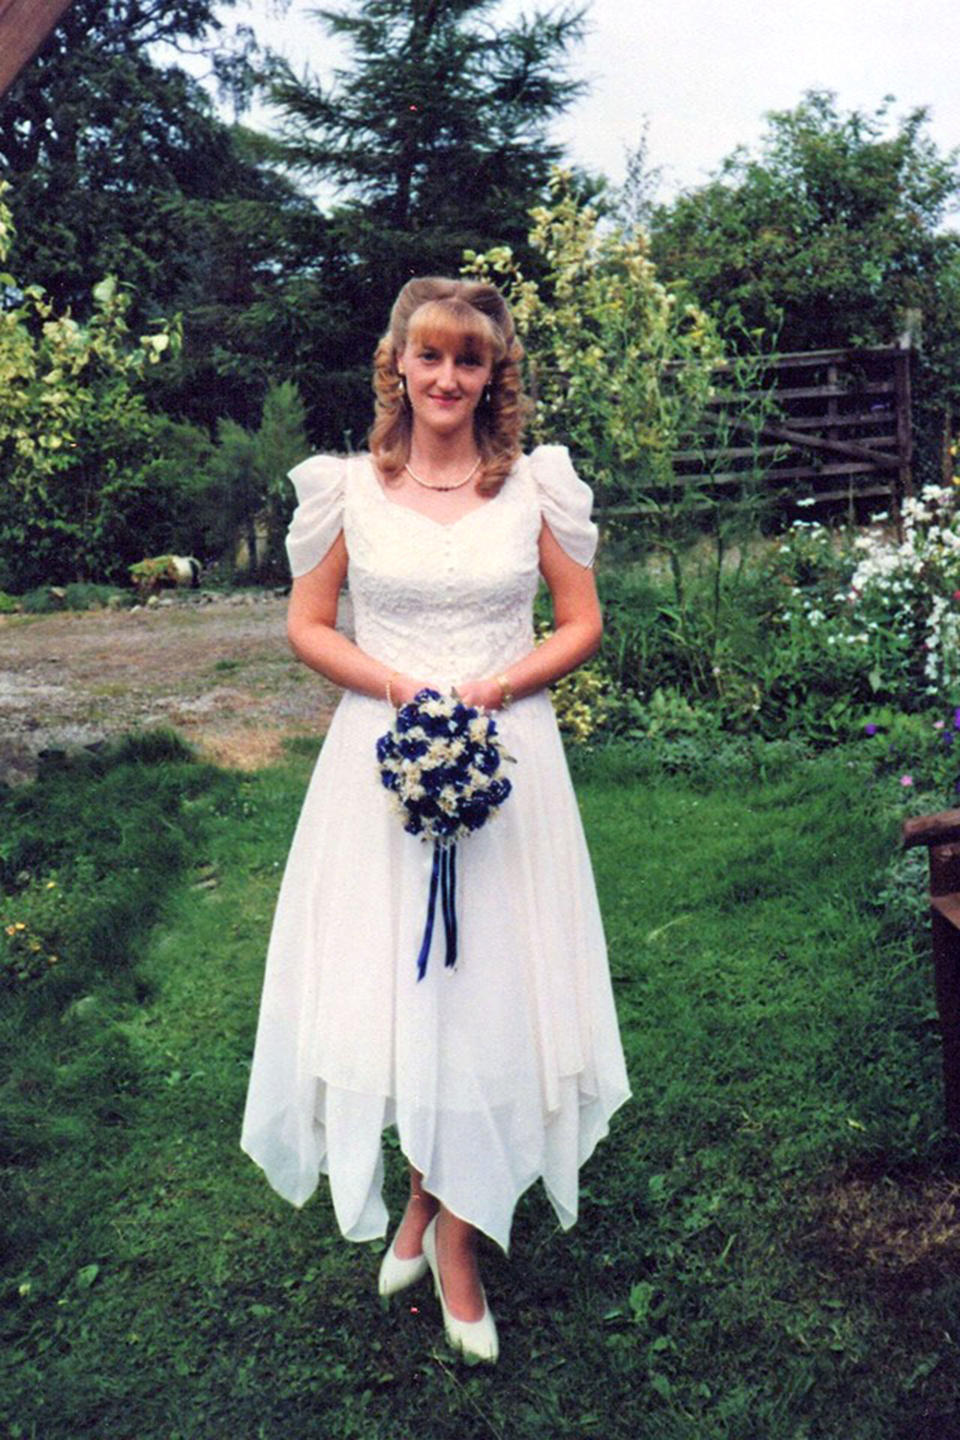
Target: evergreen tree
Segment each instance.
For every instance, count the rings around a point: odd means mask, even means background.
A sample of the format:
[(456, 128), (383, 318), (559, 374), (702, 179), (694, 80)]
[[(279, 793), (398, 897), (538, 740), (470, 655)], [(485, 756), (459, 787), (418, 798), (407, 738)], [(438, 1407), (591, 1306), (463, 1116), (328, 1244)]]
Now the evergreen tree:
[(259, 428), (252, 432), (226, 417), (219, 422), (216, 449), (207, 467), (208, 483), (204, 497), (205, 549), (231, 561), (239, 538), (245, 543), (247, 572), (258, 579), (284, 580), (288, 574), (283, 542), (296, 500), (286, 472), (305, 456), (309, 447), (304, 430), (304, 408), (295, 385), (290, 381), (271, 385), (266, 394)]
[(322, 264), (299, 293), (308, 314), (316, 315), (315, 348), (307, 342), (297, 371), (314, 433), (326, 443), (343, 443), (345, 431), (359, 440), (369, 421), (369, 363), (390, 302), (402, 283), (413, 274), (458, 272), (464, 252), (506, 243), (535, 266), (527, 244), (528, 210), (543, 195), (549, 174), (562, 152), (549, 138), (549, 125), (583, 89), (566, 71), (568, 53), (585, 31), (584, 10), (575, 8), (536, 14), (505, 27), (493, 20), (494, 0), (355, 0), (347, 6), (315, 12), (329, 33), (348, 42), (353, 54), (350, 68), (338, 71), (327, 89), (309, 76), (299, 80), (287, 64), (274, 67), (272, 93), (284, 122), (283, 159), (310, 180), (333, 182), (345, 198), (330, 211)]
[(182, 311), (186, 344), (177, 365), (168, 367), (153, 402), (211, 425), (226, 410), (247, 421), (256, 415), (276, 363), (270, 322), (261, 315), (263, 304), (277, 292), (282, 274), (315, 250), (316, 207), (270, 167), (254, 134), (221, 121), (201, 83), (161, 56), (203, 48), (212, 69), (242, 100), (252, 84), (254, 52), (227, 48), (212, 0), (76, 0), (0, 104), (0, 179), (7, 179), (18, 236), (12, 264), (46, 289), (56, 307), (86, 319), (92, 286), (106, 273), (121, 274), (131, 296), (130, 324), (142, 327), (153, 314)]

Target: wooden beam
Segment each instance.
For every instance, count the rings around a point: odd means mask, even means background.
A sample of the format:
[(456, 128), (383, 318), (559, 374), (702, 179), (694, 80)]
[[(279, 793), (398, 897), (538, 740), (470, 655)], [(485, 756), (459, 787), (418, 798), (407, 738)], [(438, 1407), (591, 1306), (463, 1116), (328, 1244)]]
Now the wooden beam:
[[(868, 427), (885, 427), (887, 433), (874, 438), (885, 439), (895, 445), (895, 436), (891, 428), (895, 423), (896, 417), (894, 407), (886, 405), (882, 410), (843, 414), (831, 418), (830, 423), (833, 428)], [(825, 423), (823, 415), (805, 416), (789, 415), (789, 424), (792, 429), (799, 430), (803, 428), (817, 430), (823, 427)], [(867, 437), (860, 437), (861, 443), (867, 443)]]
[(902, 835), (904, 849), (920, 845), (933, 846), (942, 846), (960, 841), (960, 809), (951, 809), (934, 814), (912, 817), (902, 823)]
[[(763, 423), (760, 433), (763, 437), (782, 441), (797, 448), (812, 449), (865, 461), (885, 469), (899, 470), (901, 463), (899, 456), (892, 456), (881, 451), (869, 448), (856, 442), (836, 440), (795, 431), (787, 426)], [(748, 428), (750, 422), (737, 419), (732, 422), (735, 428)]]
[[(864, 499), (884, 499), (892, 504), (896, 499), (893, 487), (889, 485), (855, 485), (842, 490), (816, 491), (814, 497), (817, 505), (835, 502), (849, 503)], [(785, 501), (791, 498), (784, 494), (779, 497)]]
[(812, 400), (834, 396), (841, 398), (852, 395), (895, 395), (895, 381), (882, 382), (869, 382), (851, 386), (797, 386), (783, 387), (775, 386), (765, 389), (752, 389), (738, 393), (734, 391), (718, 392), (707, 400), (707, 405), (713, 407), (734, 403), (740, 403), (749, 398), (773, 397), (778, 401), (793, 399)]
[(897, 421), (897, 438), (900, 461), (900, 497), (908, 497), (913, 495), (912, 462), (911, 387), (910, 364), (910, 351), (905, 349), (897, 354), (895, 362), (895, 374)]
[[(892, 490), (890, 486), (870, 485), (837, 490), (818, 492), (815, 497), (818, 504), (827, 502), (869, 499), (891, 499)], [(609, 519), (634, 519), (642, 523), (649, 518), (649, 512), (634, 505), (625, 504), (594, 507), (593, 516), (600, 525)], [(785, 487), (779, 491), (771, 492), (771, 498), (781, 505), (796, 503)], [(706, 497), (700, 500), (695, 497), (690, 503), (690, 509), (708, 509), (716, 505), (717, 500)], [(712, 484), (735, 484), (744, 477), (732, 474), (727, 476), (709, 477)]]
[(69, 5), (70, 0), (0, 0), (0, 96), (6, 91), (43, 43)]
[[(900, 350), (900, 346), (857, 346), (797, 352), (784, 352), (763, 358), (763, 368), (796, 368), (820, 366), (832, 360), (851, 360), (856, 362), (892, 357)], [(669, 371), (683, 368), (686, 361), (669, 361), (664, 368)], [(720, 361), (713, 369), (719, 374), (730, 368), (730, 362)]]
[(858, 362), (889, 358), (897, 354), (900, 347), (894, 346), (864, 346), (801, 352), (785, 352), (773, 355), (767, 363), (774, 368), (798, 368), (818, 366), (831, 361), (848, 360)]

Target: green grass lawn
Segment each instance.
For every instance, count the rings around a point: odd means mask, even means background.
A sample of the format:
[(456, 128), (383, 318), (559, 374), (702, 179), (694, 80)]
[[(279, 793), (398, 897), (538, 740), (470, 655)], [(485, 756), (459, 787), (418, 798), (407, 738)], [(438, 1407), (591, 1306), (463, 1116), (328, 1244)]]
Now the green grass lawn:
[[(278, 1200), (237, 1146), (271, 906), (310, 765), (306, 752), (251, 778), (203, 771), (163, 813), (181, 860), (156, 881), (157, 923), (130, 941), (125, 962), (99, 968), (93, 954), (71, 979), (69, 954), (45, 981), (6, 990), (1, 1011), (4, 1264), (0, 1414), (3, 1435), (51, 1440), (407, 1440), (611, 1436), (645, 1440), (949, 1440), (960, 1435), (953, 1413), (960, 1314), (957, 1158), (940, 1125), (939, 1054), (925, 944), (875, 900), (897, 843), (889, 799), (842, 755), (782, 766), (779, 776), (710, 788), (656, 773), (625, 749), (577, 760), (577, 784), (601, 893), (634, 1096), (584, 1172), (581, 1222), (563, 1235), (538, 1189), (517, 1210), (512, 1258), (485, 1251), (484, 1274), (501, 1333), (502, 1362), (493, 1370), (463, 1368), (445, 1349), (437, 1307), (426, 1285), (383, 1311), (376, 1295), (377, 1252), (341, 1241), (324, 1191), (299, 1213)], [(395, 1211), (402, 1201), (402, 1162), (394, 1151), (387, 1184)], [(96, 806), (96, 776), (77, 806)]]

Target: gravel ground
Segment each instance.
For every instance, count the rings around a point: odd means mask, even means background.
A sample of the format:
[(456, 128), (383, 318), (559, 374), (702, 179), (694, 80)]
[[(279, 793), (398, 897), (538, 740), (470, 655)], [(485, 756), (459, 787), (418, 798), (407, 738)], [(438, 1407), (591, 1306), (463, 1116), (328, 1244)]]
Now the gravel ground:
[(279, 756), (284, 736), (323, 733), (339, 692), (293, 658), (285, 638), (285, 598), (240, 595), (207, 603), (181, 597), (154, 608), (0, 617), (0, 781), (15, 783), (33, 778), (40, 751), (89, 745), (134, 729), (172, 726), (206, 757), (225, 765), (253, 769)]

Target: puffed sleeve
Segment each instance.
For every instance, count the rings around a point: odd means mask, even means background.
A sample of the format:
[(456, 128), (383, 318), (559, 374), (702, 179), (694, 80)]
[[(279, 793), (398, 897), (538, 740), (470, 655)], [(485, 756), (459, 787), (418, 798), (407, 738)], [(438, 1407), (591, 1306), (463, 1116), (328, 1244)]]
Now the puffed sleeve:
[(342, 529), (346, 470), (346, 462), (340, 457), (318, 455), (306, 459), (288, 472), (296, 491), (298, 503), (287, 534), (286, 545), (291, 571), (294, 577), (306, 574), (322, 560)]
[(590, 518), (593, 500), (592, 490), (575, 472), (566, 447), (557, 445), (545, 445), (534, 448), (529, 458), (538, 493), (542, 516), (560, 545), (571, 558), (584, 567), (592, 565), (597, 545), (598, 529)]

